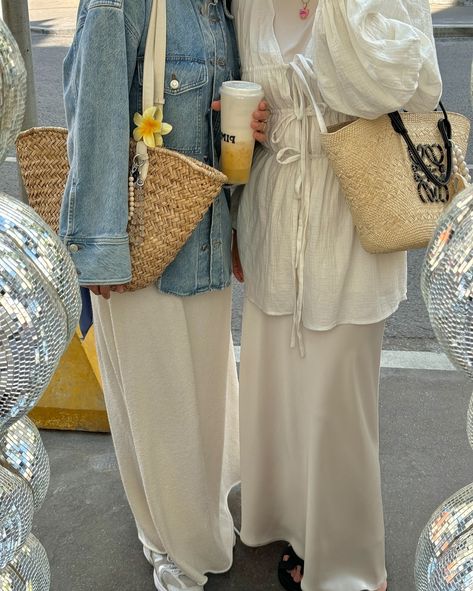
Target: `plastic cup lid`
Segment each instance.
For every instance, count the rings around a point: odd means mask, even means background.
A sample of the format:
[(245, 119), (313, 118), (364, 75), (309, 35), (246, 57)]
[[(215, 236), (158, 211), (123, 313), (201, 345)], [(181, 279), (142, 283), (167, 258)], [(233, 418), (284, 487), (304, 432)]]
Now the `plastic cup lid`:
[(263, 90), (261, 85), (256, 83), (245, 81), (228, 81), (223, 83), (221, 89), (221, 93), (232, 94), (230, 95), (252, 97), (261, 95), (263, 94)]

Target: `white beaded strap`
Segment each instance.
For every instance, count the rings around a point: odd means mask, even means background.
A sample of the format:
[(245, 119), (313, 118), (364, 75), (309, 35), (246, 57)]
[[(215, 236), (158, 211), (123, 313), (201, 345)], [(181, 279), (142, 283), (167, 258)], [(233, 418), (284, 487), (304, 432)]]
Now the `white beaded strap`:
[(453, 142), (452, 141), (453, 153), (453, 175), (460, 175), (467, 184), (469, 184), (473, 181), (470, 173), (463, 153), (460, 147)]

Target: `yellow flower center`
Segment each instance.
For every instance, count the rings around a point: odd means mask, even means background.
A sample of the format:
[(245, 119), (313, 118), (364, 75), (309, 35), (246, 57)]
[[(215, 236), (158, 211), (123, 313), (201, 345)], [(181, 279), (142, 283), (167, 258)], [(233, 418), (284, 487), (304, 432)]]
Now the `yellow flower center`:
[(148, 118), (144, 119), (141, 126), (141, 130), (144, 136), (145, 135), (159, 133), (161, 127), (161, 123), (153, 118)]

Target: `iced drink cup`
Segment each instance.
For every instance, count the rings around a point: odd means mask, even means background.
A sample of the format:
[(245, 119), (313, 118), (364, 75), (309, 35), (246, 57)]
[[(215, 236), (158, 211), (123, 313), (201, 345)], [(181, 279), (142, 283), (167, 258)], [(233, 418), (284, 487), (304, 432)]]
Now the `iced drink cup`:
[(262, 88), (259, 84), (243, 81), (231, 81), (223, 83), (221, 90), (221, 129), (222, 133), (221, 152), (221, 170), (228, 178), (229, 184), (241, 185), (247, 183), (249, 179), (253, 156), (255, 142), (251, 125), (253, 113), (257, 108), (264, 95)]

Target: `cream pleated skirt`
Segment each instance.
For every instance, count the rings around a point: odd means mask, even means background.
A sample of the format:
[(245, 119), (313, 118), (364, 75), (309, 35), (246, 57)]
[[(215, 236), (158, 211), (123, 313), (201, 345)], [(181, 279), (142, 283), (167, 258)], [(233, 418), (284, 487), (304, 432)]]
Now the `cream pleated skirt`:
[(142, 543), (154, 551), (167, 552), (185, 573), (202, 586), (207, 580), (205, 573), (226, 571), (231, 567), (233, 552), (233, 521), (228, 508), (227, 499), (230, 490), (239, 479), (238, 386), (230, 328), (231, 310), (231, 290), (183, 298), (162, 294), (154, 286), (132, 293), (112, 294), (110, 301), (92, 296), (96, 337), (105, 396), (118, 463), (126, 494), (134, 516)]
[(379, 456), (378, 397), (379, 372), (384, 322), (370, 325), (341, 325), (329, 331), (320, 332), (304, 330), (306, 357), (301, 359), (298, 349), (290, 349), (292, 316), (267, 316), (251, 302), (246, 300), (243, 323), (240, 386), (242, 501), (242, 541), (252, 547), (283, 539), (292, 544), (297, 554), (306, 561), (302, 585), (303, 591), (350, 591), (375, 590), (386, 580), (383, 512), (381, 494)]

